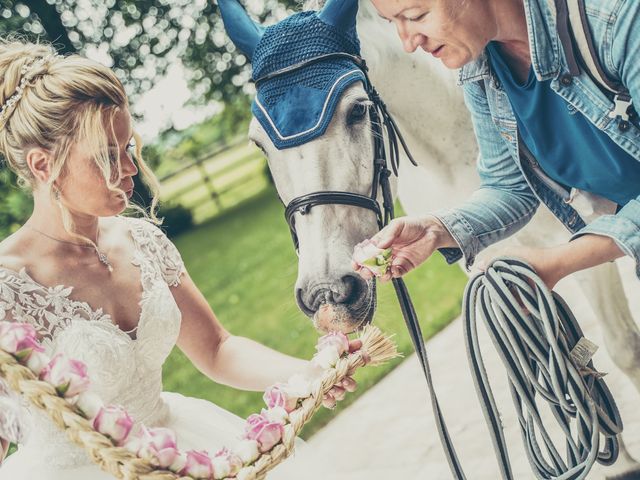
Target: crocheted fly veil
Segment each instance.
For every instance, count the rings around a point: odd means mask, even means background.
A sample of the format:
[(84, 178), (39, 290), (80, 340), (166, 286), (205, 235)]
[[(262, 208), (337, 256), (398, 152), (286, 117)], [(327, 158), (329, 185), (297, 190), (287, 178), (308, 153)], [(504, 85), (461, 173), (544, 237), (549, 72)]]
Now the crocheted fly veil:
[(366, 82), (365, 77), (357, 64), (347, 58), (328, 59), (273, 78), (260, 79), (274, 72), (317, 56), (341, 52), (360, 56), (360, 46), (355, 27), (355, 22), (358, 6), (357, 0), (329, 0), (320, 12), (310, 11), (295, 14), (276, 24), (265, 28), (255, 24), (236, 0), (219, 0), (219, 5), (226, 30), (234, 43), (251, 61), (253, 69), (252, 80), (257, 81), (257, 94), (252, 107), (253, 114), (268, 134), (276, 148), (281, 149), (298, 146), (323, 135), (346, 88), (358, 81)]

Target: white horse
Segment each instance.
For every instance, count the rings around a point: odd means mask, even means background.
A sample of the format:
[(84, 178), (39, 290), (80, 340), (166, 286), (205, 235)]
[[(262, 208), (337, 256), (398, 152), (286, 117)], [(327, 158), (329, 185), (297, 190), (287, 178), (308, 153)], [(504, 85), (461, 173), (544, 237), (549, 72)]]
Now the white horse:
[[(457, 85), (457, 74), (426, 54), (410, 55), (404, 52), (393, 28), (380, 19), (369, 1), (362, 0), (357, 21), (363, 56), (367, 61), (370, 77), (398, 124), (420, 168), (413, 167), (404, 159), (398, 183), (400, 200), (408, 214), (422, 214), (459, 205), (480, 185), (475, 165), (477, 150), (470, 117), (462, 99), (462, 91)], [(374, 213), (361, 208), (338, 205), (315, 206), (311, 214), (296, 216), (295, 223), (300, 244), (298, 274), (294, 293), (301, 310), (311, 318), (319, 329), (353, 330), (371, 317), (375, 306), (375, 290), (373, 284), (364, 282), (351, 271), (350, 260), (354, 245), (375, 233), (377, 227)], [(351, 121), (360, 104), (367, 104), (367, 96), (362, 84), (358, 83), (347, 88), (324, 135), (297, 147), (277, 150), (260, 123), (254, 118), (250, 126), (249, 137), (265, 152), (278, 193), (285, 205), (298, 196), (314, 192), (333, 190), (369, 194), (373, 170), (373, 159), (371, 126), (366, 116), (356, 123)], [(608, 263), (574, 275), (601, 323), (607, 350), (614, 362), (629, 378), (640, 393), (640, 332), (630, 312), (616, 263)], [(539, 247), (561, 244), (569, 239), (569, 232), (542, 206), (529, 225), (508, 241)], [(309, 0), (304, 8), (319, 10), (324, 0)], [(621, 458), (629, 463), (629, 470), (638, 467), (623, 450)], [(483, 255), (492, 255), (495, 250), (490, 249)]]

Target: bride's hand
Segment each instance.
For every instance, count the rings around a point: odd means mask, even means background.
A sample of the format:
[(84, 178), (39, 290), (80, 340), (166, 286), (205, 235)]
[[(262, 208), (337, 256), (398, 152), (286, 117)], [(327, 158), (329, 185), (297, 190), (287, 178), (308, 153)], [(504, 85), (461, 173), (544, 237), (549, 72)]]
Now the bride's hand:
[[(344, 399), (347, 392), (354, 392), (357, 387), (357, 382), (351, 377), (345, 377), (343, 380), (333, 387), (331, 389), (328, 393), (324, 395), (322, 403), (325, 408), (332, 409), (336, 407), (337, 402)], [(362, 344), (361, 340), (352, 340), (349, 344), (349, 352), (352, 353), (362, 348)]]
[(0, 438), (0, 466), (8, 453), (9, 446), (9, 442), (2, 438)]

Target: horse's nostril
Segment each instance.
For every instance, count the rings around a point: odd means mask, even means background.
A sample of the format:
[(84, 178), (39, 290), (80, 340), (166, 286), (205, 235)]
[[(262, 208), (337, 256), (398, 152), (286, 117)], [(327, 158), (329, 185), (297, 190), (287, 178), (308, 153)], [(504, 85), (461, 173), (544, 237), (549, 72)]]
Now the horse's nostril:
[(317, 309), (312, 311), (312, 307), (305, 302), (305, 297), (304, 292), (302, 288), (297, 288), (295, 293), (296, 301), (299, 307), (303, 312), (303, 313), (309, 317), (312, 317)]
[(331, 284), (326, 283), (305, 289), (301, 288), (296, 289), (296, 299), (300, 308), (307, 316), (311, 317), (325, 304), (332, 304), (336, 305), (343, 304), (349, 305), (358, 303), (359, 300), (366, 288), (366, 282), (358, 276), (354, 274), (348, 274)]
[(363, 281), (356, 275), (349, 274), (342, 277), (339, 287), (332, 292), (332, 297), (333, 303), (339, 304), (344, 303), (352, 303), (353, 300), (357, 298), (361, 290), (361, 285)]

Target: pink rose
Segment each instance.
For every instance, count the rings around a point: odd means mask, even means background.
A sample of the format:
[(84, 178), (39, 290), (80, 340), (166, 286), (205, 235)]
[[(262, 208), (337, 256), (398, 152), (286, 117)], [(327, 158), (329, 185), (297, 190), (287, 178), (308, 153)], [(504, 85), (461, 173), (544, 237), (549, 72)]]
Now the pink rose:
[(133, 426), (133, 420), (121, 406), (107, 406), (101, 408), (93, 422), (93, 426), (95, 430), (113, 440), (116, 445), (122, 445), (127, 438)]
[(40, 379), (48, 382), (54, 386), (59, 395), (69, 398), (86, 391), (89, 386), (90, 382), (87, 372), (87, 366), (82, 362), (71, 359), (60, 353), (55, 356), (41, 372)]
[(349, 339), (344, 333), (335, 331), (327, 334), (319, 338), (316, 348), (318, 352), (325, 348), (332, 346), (336, 348), (340, 355), (349, 352)]
[(192, 450), (187, 452), (186, 453), (186, 463), (184, 468), (180, 474), (183, 475), (189, 475), (197, 479), (209, 479), (213, 474), (212, 462), (206, 451), (198, 451)]
[(245, 427), (245, 438), (257, 441), (258, 443), (260, 452), (264, 453), (272, 449), (281, 439), (284, 433), (284, 428), (281, 423), (269, 421), (264, 414), (252, 414), (247, 420)]
[(177, 442), (175, 433), (171, 430), (167, 428), (148, 428), (142, 426), (137, 438), (139, 448), (136, 454), (141, 458), (148, 460), (152, 465), (164, 468), (170, 467), (175, 461), (179, 454), (177, 447)]
[(264, 394), (263, 398), (268, 408), (282, 407), (289, 413), (296, 409), (298, 400), (299, 398), (288, 395), (283, 384), (276, 384), (268, 389)]
[(35, 351), (40, 352), (44, 352), (44, 350), (37, 340), (37, 334), (35, 330), (31, 325), (24, 323), (8, 322), (4, 321), (0, 323), (0, 348), (13, 355), (20, 361), (24, 361)]

